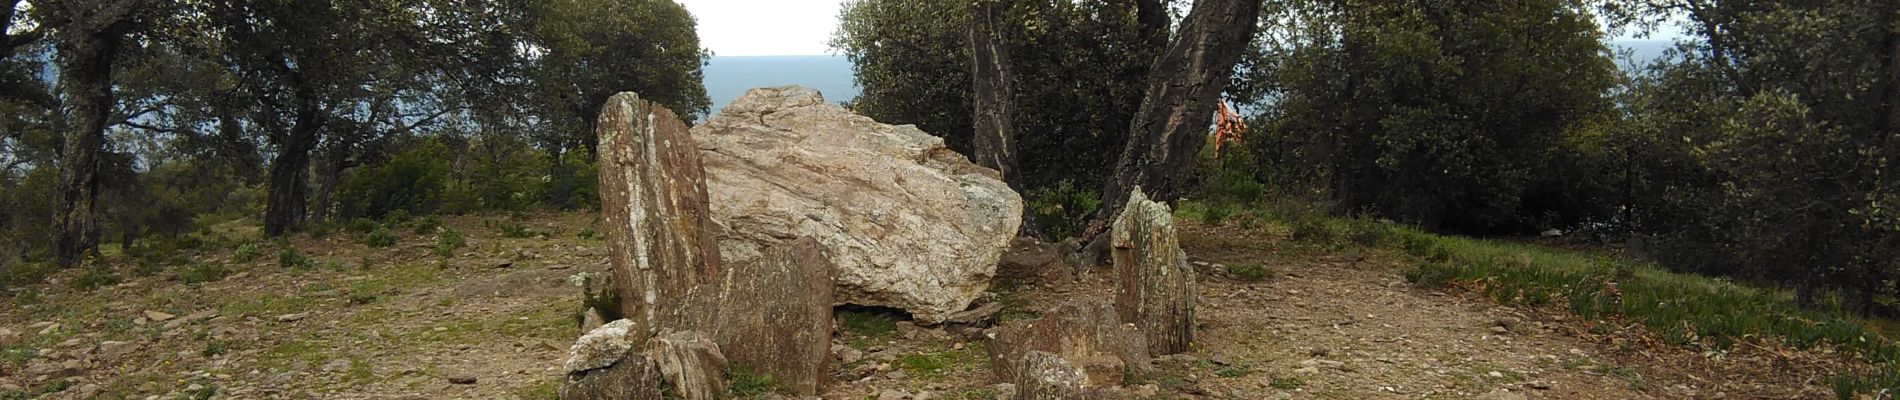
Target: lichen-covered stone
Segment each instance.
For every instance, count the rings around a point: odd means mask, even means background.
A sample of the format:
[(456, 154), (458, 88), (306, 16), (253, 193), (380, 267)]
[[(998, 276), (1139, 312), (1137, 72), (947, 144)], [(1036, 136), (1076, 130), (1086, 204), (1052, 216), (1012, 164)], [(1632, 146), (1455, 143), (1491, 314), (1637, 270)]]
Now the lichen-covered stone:
[(1172, 219), (1172, 213), (1168, 205), (1149, 200), (1137, 186), (1111, 228), (1112, 253), (1118, 282), (1116, 308), (1122, 321), (1136, 324), (1146, 335), (1151, 355), (1175, 354), (1187, 351), (1193, 336), (1193, 319), (1196, 297), (1194, 273), (1179, 245)]
[(671, 398), (686, 400), (712, 400), (725, 398), (727, 386), (723, 375), (727, 366), (727, 360), (713, 340), (698, 331), (672, 331), (668, 330), (650, 339), (647, 344), (646, 356), (657, 364)]
[(659, 315), (686, 292), (717, 279), (720, 267), (718, 249), (713, 239), (707, 192), (699, 151), (686, 126), (669, 110), (641, 99), (633, 93), (620, 93), (608, 99), (598, 119), (600, 193), (602, 200), (603, 229), (619, 299), (619, 314), (633, 323), (630, 330), (642, 339), (653, 336), (660, 327)]
[(1115, 310), (1103, 302), (1073, 300), (1059, 305), (1045, 313), (1038, 319), (1006, 322), (994, 330), (986, 347), (995, 379), (1000, 382), (1015, 382), (1022, 379), (1018, 369), (1024, 355), (1034, 352), (1045, 352), (1059, 356), (1067, 363), (1088, 376), (1093, 384), (1110, 386), (1121, 385), (1128, 375), (1147, 375), (1151, 370), (1151, 361), (1147, 353), (1148, 347), (1141, 331), (1132, 325), (1119, 322)]
[(629, 353), (630, 349), (634, 348), (636, 339), (631, 332), (632, 323), (623, 319), (611, 322), (590, 331), (578, 339), (571, 348), (569, 358), (565, 364), (565, 371), (571, 374), (609, 366), (617, 362)]
[(1031, 351), (1024, 354), (1015, 364), (1019, 373), (1013, 382), (1017, 391), (1017, 400), (1075, 400), (1084, 399), (1083, 395), (1090, 384), (1088, 376), (1079, 368), (1071, 365), (1058, 355), (1041, 351)]
[(728, 263), (763, 257), (765, 250), (809, 235), (835, 253), (837, 302), (908, 310), (921, 323), (932, 324), (965, 309), (989, 287), (999, 258), (1021, 225), (1022, 200), (993, 170), (978, 166), (944, 146), (943, 140), (908, 125), (885, 125), (826, 102), (815, 90), (798, 87), (755, 88), (691, 131), (702, 147), (714, 219), (728, 229), (721, 233), (721, 254)]
[(566, 381), (559, 391), (562, 400), (662, 400), (663, 376), (656, 362), (642, 354), (626, 354), (611, 365), (604, 367), (569, 373)]

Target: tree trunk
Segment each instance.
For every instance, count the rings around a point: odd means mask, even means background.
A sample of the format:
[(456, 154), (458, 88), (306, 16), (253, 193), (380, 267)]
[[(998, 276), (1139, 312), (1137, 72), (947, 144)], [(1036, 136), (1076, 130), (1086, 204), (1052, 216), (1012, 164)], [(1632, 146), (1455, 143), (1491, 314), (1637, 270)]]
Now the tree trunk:
[(310, 162), (310, 153), (318, 143), (318, 132), (325, 121), (315, 100), (305, 97), (300, 105), (294, 122), (289, 131), (277, 136), (278, 155), (272, 162), (269, 175), (269, 189), (265, 221), (265, 232), (267, 236), (274, 237), (282, 236), (303, 223), (306, 217), (308, 169)]
[[(1001, 24), (1002, 14), (1009, 6), (1008, 0), (978, 0), (971, 5), (971, 21), (968, 32), (971, 49), (971, 73), (974, 91), (973, 118), (973, 160), (976, 164), (997, 170), (1008, 185), (1019, 192), (1025, 189), (1022, 185), (1013, 142), (1013, 129), (1011, 121), (1012, 76), (1009, 55), (1002, 36)], [(1021, 233), (1030, 234), (1038, 230), (1033, 225), (1033, 210), (1025, 206)]]
[(1197, 0), (1176, 37), (1150, 69), (1147, 86), (1141, 104), (1132, 120), (1129, 137), (1116, 168), (1103, 192), (1101, 206), (1082, 236), (1092, 242), (1105, 231), (1127, 201), (1130, 191), (1139, 186), (1156, 201), (1172, 202), (1180, 196), (1182, 188), (1180, 183), (1192, 160), (1205, 144), (1209, 125), (1219, 98), (1255, 31), (1261, 0)]
[[(96, 247), (98, 242), (97, 212), (101, 158), (104, 151), (104, 133), (114, 101), (112, 87), (113, 65), (118, 49), (130, 24), (126, 12), (113, 13), (109, 5), (93, 5), (101, 9), (83, 10), (67, 9), (68, 26), (58, 43), (58, 64), (71, 124), (63, 146), (60, 175), (57, 186), (59, 201), (56, 219), (59, 231), (56, 241), (56, 255), (62, 266), (75, 266), (85, 254)], [(86, 7), (82, 5), (65, 4), (69, 8)]]

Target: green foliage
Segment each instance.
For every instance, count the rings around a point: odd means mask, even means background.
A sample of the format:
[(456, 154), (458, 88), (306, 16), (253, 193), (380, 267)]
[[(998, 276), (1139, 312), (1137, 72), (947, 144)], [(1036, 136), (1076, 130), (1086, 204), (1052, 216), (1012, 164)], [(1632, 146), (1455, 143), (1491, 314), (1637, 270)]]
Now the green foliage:
[(199, 264), (178, 274), (178, 279), (187, 284), (194, 284), (217, 281), (224, 279), (233, 273), (230, 269), (220, 264)]
[(749, 398), (774, 393), (788, 393), (789, 391), (784, 385), (769, 374), (760, 374), (739, 366), (732, 365), (725, 371), (724, 375), (728, 383), (728, 389), (734, 398)]
[[(1014, 2), (999, 12), (998, 30), (1009, 53), (1013, 79), (1010, 117), (1019, 161), (1019, 192), (1030, 193), (1031, 203), (1075, 205), (1062, 200), (1035, 200), (1035, 190), (1054, 188), (1062, 192), (1100, 188), (1119, 157), (1135, 109), (1139, 106), (1150, 66), (1167, 33), (1149, 36), (1137, 17), (1135, 2), (1082, 0), (1051, 7), (1041, 2)], [(858, 112), (885, 123), (914, 124), (925, 132), (944, 137), (948, 146), (967, 155), (972, 146), (972, 79), (969, 71), (968, 2), (953, 0), (857, 0), (845, 3), (830, 46), (854, 62), (854, 75), (863, 92), (848, 105)], [(1042, 226), (1046, 237), (1058, 239), (1074, 234), (1060, 217)]]
[(253, 261), (262, 254), (258, 244), (254, 242), (246, 242), (239, 245), (233, 252), (232, 261), (238, 263), (247, 263)]
[(434, 252), (439, 256), (444, 258), (453, 257), (454, 252), (462, 248), (466, 245), (466, 239), (460, 232), (452, 229), (444, 229), (438, 236), (437, 241), (433, 248)]
[(1229, 275), (1242, 282), (1255, 283), (1263, 282), (1274, 277), (1275, 273), (1272, 269), (1263, 265), (1257, 263), (1229, 264), (1226, 271)]
[(488, 225), (500, 231), (503, 237), (510, 238), (531, 238), (541, 235), (539, 232), (519, 222), (503, 220), (497, 221), (488, 221)]
[(364, 245), (375, 248), (382, 248), (396, 245), (397, 239), (392, 230), (386, 227), (379, 226), (369, 232), (363, 235), (360, 241)]
[(46, 277), (60, 270), (55, 262), (47, 261), (36, 261), (14, 264), (7, 267), (0, 267), (0, 287), (22, 286), (40, 283), (44, 281)]
[(1062, 181), (1055, 184), (1029, 191), (1025, 196), (1026, 206), (1030, 209), (1046, 241), (1059, 241), (1080, 234), (1088, 220), (1100, 206), (1101, 198), (1098, 191), (1076, 187), (1071, 181)]
[(426, 140), (397, 152), (388, 159), (380, 163), (353, 168), (343, 176), (337, 187), (340, 216), (346, 218), (383, 218), (393, 212), (408, 214), (431, 214), (442, 204), (443, 193), (450, 178), (448, 150), (440, 141)]
[(284, 246), (277, 258), (277, 264), (281, 267), (289, 269), (310, 268), (315, 267), (315, 263), (292, 247)]
[(70, 287), (79, 291), (90, 291), (102, 287), (114, 285), (121, 283), (122, 279), (116, 274), (109, 271), (97, 268), (88, 268), (71, 282), (69, 284)]
[(1281, 390), (1295, 390), (1299, 389), (1304, 385), (1304, 381), (1302, 379), (1295, 377), (1275, 377), (1270, 381), (1269, 386)]
[[(1542, 226), (1573, 224), (1606, 212), (1587, 197), (1593, 193), (1566, 186), (1575, 180), (1564, 143), (1614, 115), (1607, 93), (1620, 79), (1601, 42), (1597, 25), (1585, 3), (1559, 0), (1458, 2), (1421, 4), (1352, 0), (1276, 3), (1269, 17), (1302, 22), (1276, 25), (1264, 38), (1253, 83), (1261, 92), (1263, 112), (1251, 122), (1246, 145), (1263, 164), (1260, 173), (1289, 191), (1325, 190), (1343, 211), (1367, 211), (1432, 228), (1468, 232), (1527, 232)], [(1238, 180), (1218, 175), (1208, 179)]]

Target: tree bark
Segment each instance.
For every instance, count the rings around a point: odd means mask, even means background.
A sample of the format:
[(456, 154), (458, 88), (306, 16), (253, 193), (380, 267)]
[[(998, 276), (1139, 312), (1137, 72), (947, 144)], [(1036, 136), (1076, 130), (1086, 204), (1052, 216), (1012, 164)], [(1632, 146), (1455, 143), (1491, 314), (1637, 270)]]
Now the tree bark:
[(318, 133), (325, 120), (316, 101), (300, 91), (300, 103), (293, 124), (288, 131), (273, 137), (277, 145), (278, 155), (272, 162), (269, 175), (269, 189), (265, 220), (265, 232), (267, 236), (276, 237), (286, 234), (303, 223), (307, 214), (308, 171), (310, 162), (310, 153), (318, 143)]
[(1130, 134), (1115, 170), (1102, 194), (1101, 207), (1083, 233), (1083, 238), (1093, 243), (1119, 214), (1132, 189), (1139, 186), (1157, 201), (1172, 202), (1181, 195), (1181, 179), (1206, 140), (1209, 125), (1219, 98), (1255, 31), (1261, 0), (1197, 0), (1178, 34), (1150, 69), (1147, 88), (1130, 126)]
[[(971, 74), (973, 81), (973, 160), (976, 164), (997, 170), (1008, 185), (1019, 192), (1024, 190), (1017, 166), (1017, 158), (1014, 147), (1011, 104), (1013, 78), (1008, 51), (1003, 39), (1001, 25), (1002, 15), (1009, 7), (1009, 0), (980, 0), (972, 3), (968, 34), (971, 47)], [(1020, 233), (1029, 234), (1036, 232), (1033, 210), (1025, 207)]]
[(57, 63), (67, 100), (66, 111), (71, 122), (62, 150), (60, 175), (57, 185), (59, 204), (55, 220), (59, 229), (54, 252), (62, 266), (78, 265), (80, 258), (98, 245), (97, 198), (100, 186), (100, 166), (105, 141), (104, 134), (114, 102), (112, 87), (113, 65), (118, 49), (131, 27), (131, 10), (138, 5), (136, 0), (107, 3), (51, 3), (46, 7), (64, 7), (55, 12), (65, 12), (60, 22), (66, 27), (58, 40)]

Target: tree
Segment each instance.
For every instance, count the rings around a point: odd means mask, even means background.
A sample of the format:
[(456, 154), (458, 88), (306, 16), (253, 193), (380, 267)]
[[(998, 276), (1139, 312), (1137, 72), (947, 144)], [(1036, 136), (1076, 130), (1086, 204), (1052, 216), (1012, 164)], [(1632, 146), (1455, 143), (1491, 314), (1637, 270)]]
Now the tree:
[(60, 177), (57, 192), (60, 200), (57, 221), (60, 228), (56, 246), (56, 256), (62, 265), (71, 266), (77, 264), (85, 253), (95, 248), (98, 238), (97, 194), (100, 189), (99, 171), (105, 146), (104, 136), (115, 101), (113, 95), (113, 74), (120, 47), (137, 25), (138, 14), (148, 2), (144, 0), (70, 0), (43, 2), (46, 23), (56, 29), (57, 60), (69, 128), (62, 153)]
[[(1125, 139), (1130, 118), (1139, 104), (1149, 66), (1160, 50), (1154, 39), (1165, 45), (1168, 23), (1165, 0), (1016, 0), (996, 3), (993, 32), (1003, 44), (1000, 53), (1008, 53), (1010, 148), (1017, 164), (1013, 185), (1033, 203), (1058, 213), (1038, 215), (1045, 235), (1068, 236), (1086, 220), (1097, 197), (1095, 189), (1105, 180)], [(924, 131), (944, 138), (949, 148), (975, 156), (975, 78), (972, 74), (971, 3), (951, 0), (906, 1), (862, 0), (847, 2), (831, 45), (854, 62), (854, 74), (864, 91), (848, 105), (857, 112), (887, 123), (916, 124)]]
[(1900, 2), (1891, 1), (1794, 2), (1673, 0), (1612, 3), (1607, 12), (1615, 20), (1642, 26), (1680, 17), (1694, 38), (1682, 41), (1668, 59), (1651, 68), (1635, 87), (1632, 99), (1631, 164), (1640, 165), (1630, 177), (1632, 192), (1626, 199), (1635, 233), (1658, 241), (1657, 256), (1673, 267), (1758, 280), (1793, 283), (1802, 304), (1814, 304), (1821, 290), (1838, 290), (1851, 308), (1864, 314), (1882, 311), (1879, 298), (1894, 294), (1900, 248), (1900, 230), (1893, 208), (1900, 169), (1893, 158), (1900, 111)]
[(1253, 38), (1262, 4), (1261, 0), (1197, 0), (1176, 36), (1152, 66), (1140, 107), (1130, 123), (1128, 140), (1123, 146), (1120, 159), (1102, 194), (1102, 205), (1083, 237), (1092, 240), (1109, 226), (1136, 187), (1158, 202), (1171, 202), (1179, 198), (1185, 186), (1181, 183), (1193, 158), (1199, 155), (1207, 136), (1207, 129), (1221, 95), (1234, 73), (1235, 66)]
[(1008, 50), (1005, 46), (1000, 19), (1004, 17), (999, 11), (1008, 8), (1007, 0), (979, 1), (972, 3), (969, 30), (969, 42), (971, 46), (970, 74), (973, 80), (973, 157), (976, 164), (998, 170), (1013, 187), (1021, 188), (1015, 165), (1016, 160), (1012, 143), (1014, 134), (1010, 124), (1011, 77)]
[(1437, 230), (1480, 234), (1533, 232), (1550, 228), (1565, 228), (1600, 217), (1608, 210), (1597, 200), (1602, 180), (1593, 145), (1614, 119), (1609, 93), (1621, 79), (1602, 42), (1602, 36), (1585, 3), (1564, 0), (1448, 2), (1294, 1), (1276, 12), (1282, 20), (1296, 21), (1269, 33), (1259, 62), (1261, 86), (1242, 89), (1269, 96), (1248, 143), (1259, 159), (1270, 160), (1261, 176), (1297, 192), (1314, 189), (1330, 199), (1339, 213), (1371, 213)]

